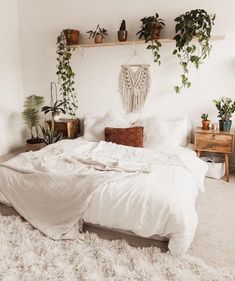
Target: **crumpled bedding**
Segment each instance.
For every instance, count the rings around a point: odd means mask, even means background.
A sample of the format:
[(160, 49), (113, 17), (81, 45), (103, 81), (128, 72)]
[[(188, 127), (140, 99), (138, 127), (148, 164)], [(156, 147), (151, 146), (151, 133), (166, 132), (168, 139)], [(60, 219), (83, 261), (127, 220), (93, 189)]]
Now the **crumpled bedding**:
[(172, 253), (178, 255), (186, 252), (193, 239), (197, 225), (197, 216), (195, 208), (195, 201), (199, 190), (204, 191), (204, 177), (208, 167), (192, 151), (182, 148), (172, 151), (155, 150), (122, 146), (102, 141), (98, 143), (86, 141), (80, 138), (75, 140), (65, 140), (45, 148), (37, 152), (24, 153), (6, 162), (0, 164), (0, 190), (16, 210), (30, 223), (52, 239), (75, 238), (79, 220), (84, 220), (91, 223), (133, 231), (138, 235), (145, 237), (149, 237), (155, 234), (169, 238), (169, 248)]

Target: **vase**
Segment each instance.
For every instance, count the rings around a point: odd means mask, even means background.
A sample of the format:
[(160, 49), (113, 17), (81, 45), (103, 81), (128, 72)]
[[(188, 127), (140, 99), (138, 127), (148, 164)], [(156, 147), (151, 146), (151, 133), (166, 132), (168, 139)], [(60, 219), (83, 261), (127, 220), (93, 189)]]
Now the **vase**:
[(232, 120), (219, 120), (219, 127), (220, 131), (224, 131), (229, 132), (231, 128), (232, 124)]
[(128, 32), (125, 30), (119, 30), (118, 33), (118, 40), (121, 42), (128, 40), (127, 39)]

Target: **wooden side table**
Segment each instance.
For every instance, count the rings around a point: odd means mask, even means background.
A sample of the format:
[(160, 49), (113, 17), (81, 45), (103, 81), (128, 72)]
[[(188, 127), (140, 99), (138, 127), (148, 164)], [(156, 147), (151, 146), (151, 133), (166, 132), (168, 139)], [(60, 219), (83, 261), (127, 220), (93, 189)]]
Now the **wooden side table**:
[(195, 131), (194, 148), (196, 151), (199, 158), (201, 154), (201, 152), (211, 152), (224, 154), (225, 159), (226, 175), (225, 173), (226, 181), (229, 182), (229, 154), (233, 152), (234, 148), (234, 133), (232, 132), (217, 131), (211, 130), (202, 130), (201, 128), (197, 128), (196, 133)]
[[(55, 125), (55, 129), (58, 133), (62, 132), (64, 137), (67, 138), (71, 139), (76, 138), (78, 133), (79, 133), (80, 125), (80, 120), (78, 119), (60, 119), (54, 123)], [(45, 121), (49, 124), (50, 127), (51, 125), (51, 120), (47, 120), (49, 121)]]

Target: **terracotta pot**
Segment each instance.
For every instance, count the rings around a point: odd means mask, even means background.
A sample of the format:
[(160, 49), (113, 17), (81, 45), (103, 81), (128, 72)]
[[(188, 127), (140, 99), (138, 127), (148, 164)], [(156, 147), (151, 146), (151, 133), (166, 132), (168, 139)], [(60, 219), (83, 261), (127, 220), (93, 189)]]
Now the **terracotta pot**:
[(44, 143), (34, 143), (36, 144), (28, 143), (27, 141), (26, 145), (26, 149), (29, 151), (37, 151), (46, 146), (47, 145), (43, 142)]
[(158, 39), (160, 38), (160, 34), (161, 32), (162, 26), (158, 24), (154, 24), (153, 26), (152, 24), (151, 39), (154, 40)]
[(202, 129), (205, 130), (209, 130), (210, 120), (202, 120)]
[(79, 34), (80, 32), (77, 30), (69, 29), (68, 29), (64, 30), (64, 31), (67, 43), (67, 45), (76, 45), (78, 44)]
[(97, 34), (94, 39), (95, 43), (102, 43), (103, 39), (102, 35), (98, 34)]
[(127, 39), (128, 32), (125, 30), (119, 30), (118, 33), (118, 40), (121, 42), (128, 40)]

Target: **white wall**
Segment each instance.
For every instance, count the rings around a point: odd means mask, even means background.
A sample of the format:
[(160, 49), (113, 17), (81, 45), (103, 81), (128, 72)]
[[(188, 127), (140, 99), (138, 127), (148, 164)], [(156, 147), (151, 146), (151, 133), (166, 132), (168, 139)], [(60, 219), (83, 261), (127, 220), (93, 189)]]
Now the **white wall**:
[[(179, 81), (181, 72), (178, 62), (172, 55), (173, 43), (164, 44), (161, 50), (162, 58), (162, 67), (154, 66), (151, 53), (145, 50), (145, 46), (138, 46), (137, 50), (145, 63), (151, 64), (152, 87), (144, 110), (144, 114), (157, 114), (165, 116), (171, 116), (188, 115), (193, 121), (195, 126), (200, 124), (200, 117), (202, 113), (209, 113), (211, 120), (215, 121), (217, 113), (211, 101), (222, 96), (235, 97), (235, 21), (234, 16), (235, 4), (234, 0), (221, 1), (207, 0), (182, 0), (178, 1), (154, 0), (143, 1), (137, 0), (122, 1), (116, 0), (85, 1), (81, 0), (20, 0), (20, 24), (22, 39), (23, 77), (25, 94), (32, 92), (49, 97), (49, 81), (56, 81), (56, 57), (55, 53), (56, 47), (56, 37), (63, 28), (77, 28), (82, 32), (81, 41), (87, 42), (87, 35), (85, 31), (95, 28), (96, 24), (101, 24), (108, 29), (110, 36), (108, 40), (116, 39), (116, 33), (122, 19), (126, 20), (130, 39), (135, 38), (135, 34), (139, 27), (139, 19), (144, 16), (154, 14), (156, 10), (166, 20), (167, 26), (163, 32), (162, 37), (172, 37), (174, 33), (174, 18), (188, 10), (196, 8), (204, 8), (210, 13), (217, 13), (213, 34), (226, 34), (226, 40), (213, 42), (213, 50), (210, 58), (201, 68), (198, 72), (192, 70), (192, 87), (178, 95), (174, 93), (173, 87)], [(77, 50), (72, 62), (77, 75), (76, 79), (79, 96), (79, 108), (78, 113), (80, 117), (87, 113), (103, 113), (110, 109), (121, 112), (122, 107), (118, 89), (118, 77), (121, 64), (126, 62), (133, 52), (133, 47), (129, 46), (115, 47), (95, 48), (85, 49), (84, 58), (78, 55)], [(233, 119), (235, 129), (235, 115)], [(139, 62), (137, 58), (134, 62)]]
[(1, 41), (0, 48), (0, 155), (4, 154), (18, 146), (22, 145), (23, 141), (22, 134), (23, 126), (20, 117), (20, 113), (23, 100), (21, 64), (20, 52), (18, 14), (18, 0), (0, 0), (0, 11), (1, 9), (0, 26)]

